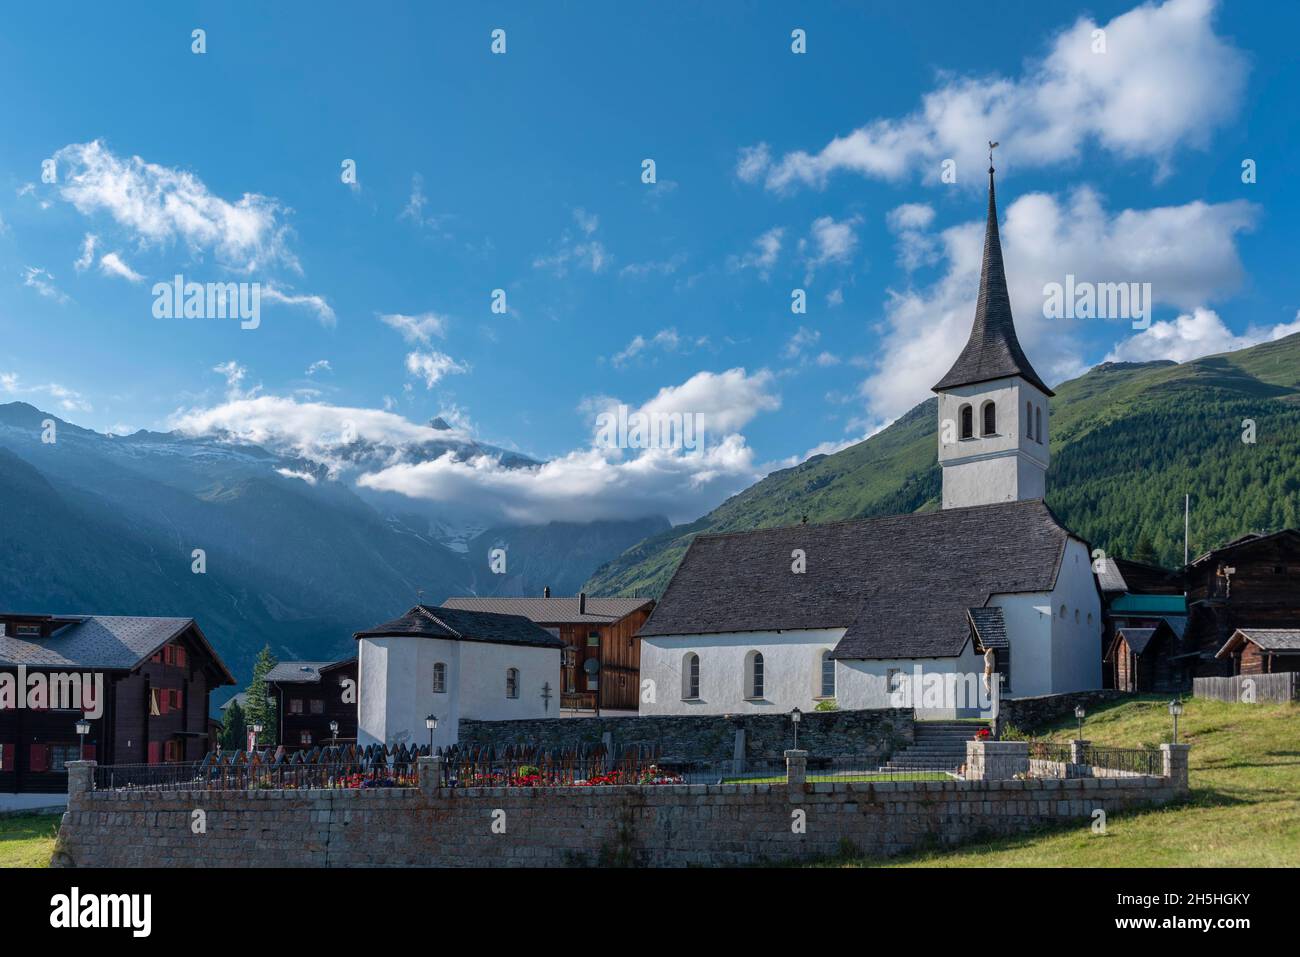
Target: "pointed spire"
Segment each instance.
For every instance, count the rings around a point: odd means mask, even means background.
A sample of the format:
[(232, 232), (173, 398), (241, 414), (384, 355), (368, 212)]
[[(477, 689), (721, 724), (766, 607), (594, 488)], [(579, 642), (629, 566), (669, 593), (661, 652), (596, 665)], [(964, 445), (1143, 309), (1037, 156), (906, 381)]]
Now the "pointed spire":
[(1038, 376), (1022, 350), (1015, 331), (1001, 249), (997, 217), (992, 149), (997, 143), (990, 143), (989, 191), (986, 230), (979, 290), (974, 321), (968, 342), (954, 364), (932, 391), (940, 391), (1006, 377), (1020, 376), (1050, 397), (1054, 394)]

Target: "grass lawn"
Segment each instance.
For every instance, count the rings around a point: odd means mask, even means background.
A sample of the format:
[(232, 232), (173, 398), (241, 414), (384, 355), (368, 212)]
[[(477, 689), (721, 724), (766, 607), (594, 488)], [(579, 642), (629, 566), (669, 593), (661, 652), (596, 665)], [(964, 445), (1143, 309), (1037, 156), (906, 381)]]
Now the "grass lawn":
[[(1190, 744), (1191, 799), (1182, 805), (1110, 815), (1105, 835), (1093, 835), (1087, 823), (965, 846), (945, 852), (930, 852), (887, 860), (856, 859), (831, 862), (843, 866), (926, 867), (1095, 867), (1300, 866), (1300, 706), (1295, 703), (1246, 705), (1189, 698), (1180, 722), (1180, 740)], [(1155, 745), (1168, 738), (1171, 723), (1165, 698), (1143, 697), (1099, 708), (1087, 718), (1084, 736), (1099, 746), (1135, 747)], [(1066, 741), (1076, 733), (1072, 717), (1040, 733), (1040, 737)]]
[(48, 867), (62, 814), (34, 814), (11, 817), (0, 817), (0, 868), (31, 867)]

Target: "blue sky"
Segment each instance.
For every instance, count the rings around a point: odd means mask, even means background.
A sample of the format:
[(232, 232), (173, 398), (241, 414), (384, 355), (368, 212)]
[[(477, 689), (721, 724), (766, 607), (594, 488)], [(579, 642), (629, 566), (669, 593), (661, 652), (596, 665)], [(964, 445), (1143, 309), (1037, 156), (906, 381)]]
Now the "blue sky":
[[(1294, 97), (1300, 72), (1289, 46), (1300, 22), (1295, 5), (1172, 0), (1164, 5), (966, 4), (684, 4), (171, 4), (129, 16), (85, 5), (57, 24), (44, 7), (10, 12), (0, 32), (0, 118), (0, 402), (19, 398), (97, 430), (219, 429), (332, 462), (343, 422), (393, 445), (393, 468), (346, 479), (454, 505), (499, 502), (505, 516), (525, 521), (665, 511), (686, 521), (776, 466), (862, 438), (926, 397), (968, 332), (985, 196), (985, 140), (997, 139), (1003, 237), (1020, 335), (1039, 372), (1053, 384), (1107, 358), (1191, 358), (1298, 330)], [(1043, 319), (1041, 287), (1069, 273), (1091, 280), (1152, 282), (1155, 325), (1141, 334), (1124, 321)], [(179, 272), (194, 281), (256, 280), (264, 289), (262, 323), (253, 331), (228, 321), (154, 319), (151, 287)], [(594, 414), (617, 404), (703, 414), (709, 450), (593, 451)], [(548, 470), (511, 476), (487, 461), (409, 465), (400, 452), (439, 413), (465, 434), (552, 462)], [(791, 289), (807, 290), (807, 314), (791, 314)], [(491, 290), (506, 289), (508, 314), (491, 313)], [(357, 188), (339, 180), (344, 159), (357, 162)], [(490, 52), (492, 29), (506, 30), (506, 54)], [(807, 31), (807, 53), (791, 52), (792, 29)], [(207, 53), (191, 53), (193, 28), (206, 30)], [(57, 183), (40, 181), (44, 159), (56, 158)], [(643, 159), (655, 160), (657, 184), (641, 182)], [(1257, 183), (1241, 182), (1245, 158), (1257, 162)], [(941, 182), (943, 160), (956, 161), (957, 183)], [(1107, 31), (1104, 54), (1090, 49), (1095, 27)]]

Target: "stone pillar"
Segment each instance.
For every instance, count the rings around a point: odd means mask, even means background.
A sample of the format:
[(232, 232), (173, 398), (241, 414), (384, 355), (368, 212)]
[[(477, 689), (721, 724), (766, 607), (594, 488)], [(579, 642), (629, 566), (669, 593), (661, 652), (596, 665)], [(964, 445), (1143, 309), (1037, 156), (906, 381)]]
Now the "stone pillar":
[(784, 753), (787, 764), (787, 784), (802, 786), (806, 781), (806, 764), (808, 751), (803, 750), (786, 750)]
[(733, 773), (738, 775), (744, 773), (745, 767), (746, 735), (745, 730), (743, 726), (737, 726), (735, 730), (733, 749)]
[(1029, 769), (1028, 742), (1019, 741), (968, 740), (966, 746), (967, 750), (965, 779), (970, 780), (1010, 780), (1018, 774), (1027, 775)]
[(431, 756), (417, 756), (417, 771), (419, 787), (425, 797), (431, 797), (434, 790), (442, 786), (442, 768), (443, 760), (441, 756), (436, 754)]
[(1171, 780), (1174, 787), (1178, 790), (1184, 792), (1189, 790), (1188, 762), (1190, 745), (1165, 743), (1160, 745), (1163, 756), (1163, 776)]
[(68, 787), (69, 807), (73, 802), (74, 798), (78, 798), (94, 789), (94, 771), (97, 766), (97, 761), (74, 761), (64, 763), (68, 774)]
[(1080, 740), (1076, 739), (1070, 741), (1070, 763), (1077, 765), (1087, 764), (1086, 753), (1087, 748), (1090, 744), (1090, 740)]

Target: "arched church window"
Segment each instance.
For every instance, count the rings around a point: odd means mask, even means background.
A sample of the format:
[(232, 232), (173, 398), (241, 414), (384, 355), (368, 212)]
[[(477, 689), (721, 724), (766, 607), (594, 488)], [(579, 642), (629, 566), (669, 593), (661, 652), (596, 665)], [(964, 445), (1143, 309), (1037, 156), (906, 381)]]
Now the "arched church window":
[(692, 652), (687, 654), (682, 672), (683, 678), (683, 687), (682, 694), (683, 700), (693, 700), (699, 698), (700, 682), (700, 660), (698, 654)]
[(759, 699), (764, 698), (764, 659), (762, 653), (755, 651), (750, 651), (746, 658), (745, 692), (746, 698)]
[(982, 435), (989, 436), (996, 434), (996, 404), (992, 401), (986, 401), (982, 407)]
[(1027, 439), (1033, 440), (1035, 436), (1033, 414), (1033, 405), (1027, 401), (1026, 406), (1026, 435)]
[(962, 439), (970, 439), (974, 437), (973, 418), (973, 410), (971, 405), (967, 404), (963, 404), (959, 410), (959, 437)]
[(833, 698), (835, 694), (835, 662), (831, 655), (831, 650), (824, 650), (821, 656), (821, 687), (820, 696), (824, 698)]
[(1035, 409), (1035, 425), (1034, 434), (1037, 442), (1042, 444), (1044, 441), (1042, 418), (1042, 412), (1041, 407)]

